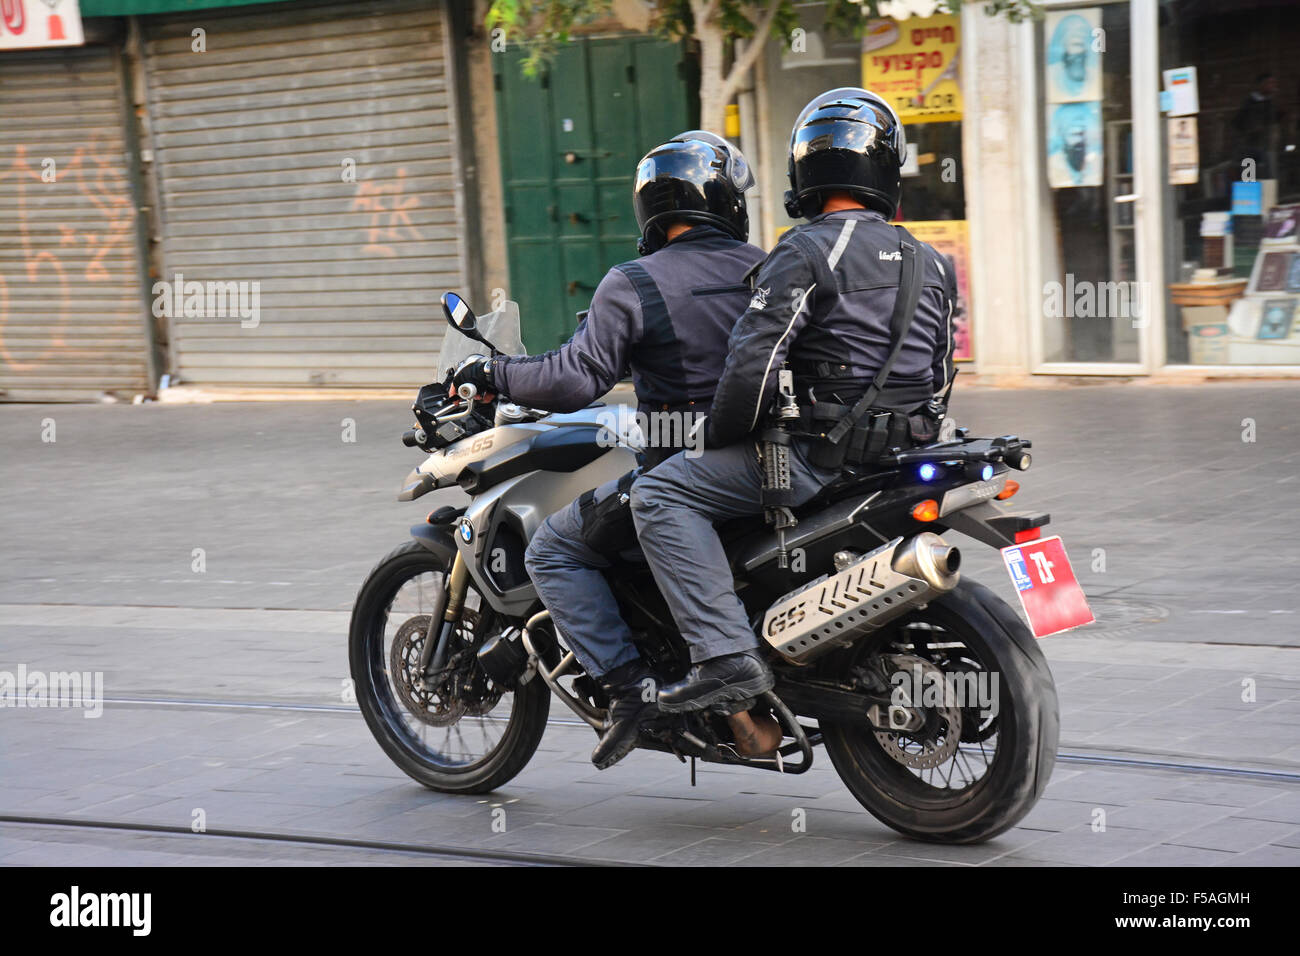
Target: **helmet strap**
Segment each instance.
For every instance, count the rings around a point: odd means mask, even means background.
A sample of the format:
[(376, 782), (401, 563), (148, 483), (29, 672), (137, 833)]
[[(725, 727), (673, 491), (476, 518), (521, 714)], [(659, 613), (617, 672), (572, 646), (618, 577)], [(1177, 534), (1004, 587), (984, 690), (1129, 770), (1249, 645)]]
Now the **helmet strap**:
[(801, 202), (796, 196), (792, 189), (784, 192), (784, 207), (788, 216), (793, 219), (803, 218), (804, 215)]

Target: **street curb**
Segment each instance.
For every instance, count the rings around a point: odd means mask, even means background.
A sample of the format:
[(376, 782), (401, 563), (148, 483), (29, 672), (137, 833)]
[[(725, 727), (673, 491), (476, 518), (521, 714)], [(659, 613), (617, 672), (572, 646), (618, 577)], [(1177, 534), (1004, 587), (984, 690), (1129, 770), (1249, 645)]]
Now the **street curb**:
[(164, 404), (208, 404), (226, 402), (305, 402), (320, 401), (409, 400), (416, 389), (307, 387), (288, 389), (276, 389), (241, 387), (237, 386), (223, 387), (180, 385), (158, 391), (157, 402)]

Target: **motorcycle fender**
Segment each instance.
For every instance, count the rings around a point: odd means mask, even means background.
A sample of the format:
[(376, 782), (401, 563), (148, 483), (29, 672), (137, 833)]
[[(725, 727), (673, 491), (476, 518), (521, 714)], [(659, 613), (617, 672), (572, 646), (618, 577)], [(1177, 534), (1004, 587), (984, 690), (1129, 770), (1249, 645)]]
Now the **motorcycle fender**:
[(428, 473), (422, 473), (418, 468), (410, 472), (403, 483), (403, 487), (398, 496), (398, 501), (408, 501), (416, 499), (433, 490), (436, 486), (436, 476)]
[(1014, 543), (1017, 532), (1043, 526), (1051, 520), (1047, 513), (1029, 514), (1009, 513), (993, 502), (986, 501), (946, 515), (942, 519), (942, 524), (954, 531), (965, 534), (983, 543), (999, 549)]
[(422, 523), (411, 527), (410, 532), (412, 537), (446, 562), (446, 566), (450, 568), (455, 557), (457, 549), (453, 537), (453, 526), (447, 525), (431, 525), (427, 523)]

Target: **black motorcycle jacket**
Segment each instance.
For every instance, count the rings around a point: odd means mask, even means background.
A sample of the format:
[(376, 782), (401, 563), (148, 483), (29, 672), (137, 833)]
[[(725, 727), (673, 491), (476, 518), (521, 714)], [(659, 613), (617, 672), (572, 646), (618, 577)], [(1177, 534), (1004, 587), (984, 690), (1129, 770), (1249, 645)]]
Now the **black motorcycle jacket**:
[[(786, 361), (794, 374), (797, 401), (804, 406), (820, 400), (850, 407), (864, 392), (891, 352), (890, 318), (899, 289), (901, 262), (898, 233), (878, 212), (856, 209), (823, 214), (788, 231), (758, 268), (750, 306), (731, 331), (725, 369), (718, 384), (705, 436), (708, 447), (721, 447), (738, 441), (758, 427), (772, 403), (778, 371)], [(952, 378), (953, 314), (957, 294), (952, 265), (929, 245), (919, 241), (916, 261), (923, 270), (923, 287), (915, 318), (875, 408), (912, 412), (946, 390)]]
[[(588, 314), (567, 343), (542, 355), (495, 358), (491, 374), (498, 389), (514, 402), (558, 412), (578, 411), (612, 388), (630, 368), (640, 411), (707, 414), (727, 353), (729, 336), (751, 293), (745, 277), (765, 256), (760, 248), (732, 238), (712, 226), (701, 225), (688, 230), (654, 253), (612, 268), (597, 287)], [(646, 449), (648, 464), (656, 463), (679, 449), (660, 447)]]

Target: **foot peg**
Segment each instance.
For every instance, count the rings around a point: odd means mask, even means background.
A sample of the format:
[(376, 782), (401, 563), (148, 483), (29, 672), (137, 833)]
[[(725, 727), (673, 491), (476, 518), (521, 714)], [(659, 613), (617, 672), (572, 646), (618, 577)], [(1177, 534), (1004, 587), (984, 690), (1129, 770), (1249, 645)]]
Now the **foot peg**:
[(751, 710), (757, 702), (757, 698), (750, 698), (742, 701), (731, 701), (718, 704), (711, 708), (713, 712), (728, 718)]

